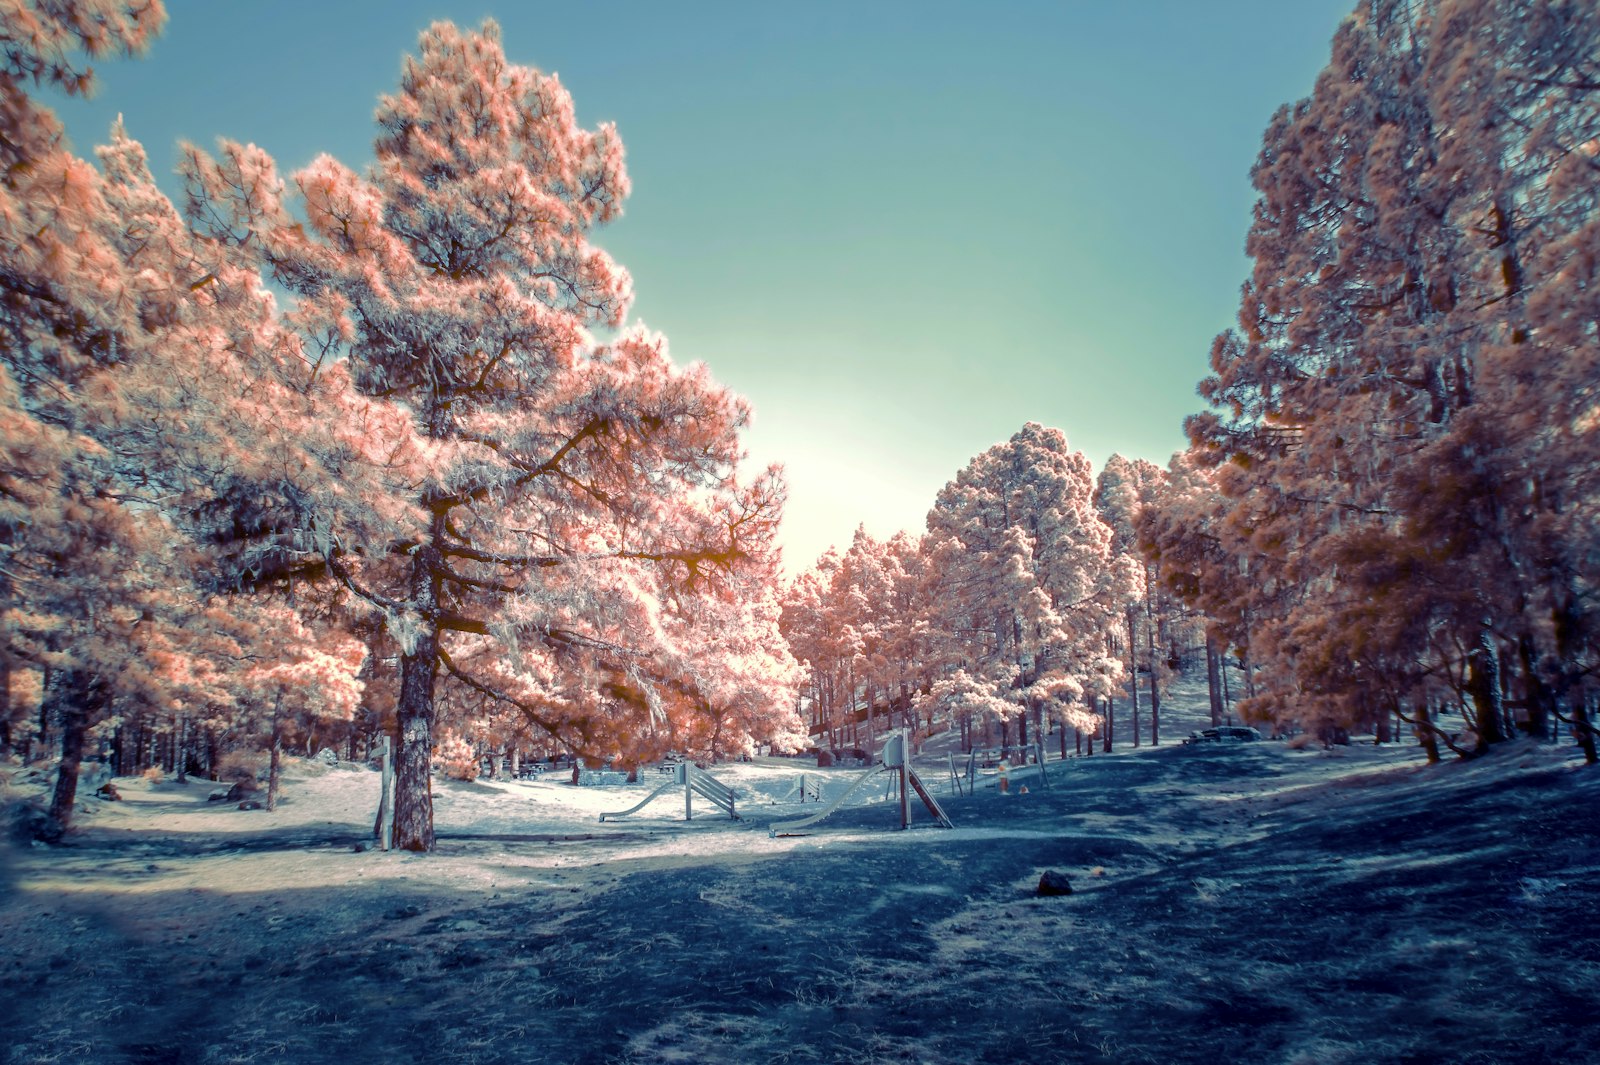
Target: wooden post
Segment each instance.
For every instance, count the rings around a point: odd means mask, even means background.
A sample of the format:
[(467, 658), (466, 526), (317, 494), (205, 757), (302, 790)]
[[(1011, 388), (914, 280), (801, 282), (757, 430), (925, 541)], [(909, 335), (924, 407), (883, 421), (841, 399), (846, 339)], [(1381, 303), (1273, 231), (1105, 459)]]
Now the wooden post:
[(690, 783), (690, 767), (688, 762), (679, 763), (678, 771), (684, 784), (685, 812), (685, 821), (692, 820), (692, 789)]
[(908, 777), (908, 761), (902, 760), (898, 770), (900, 791), (899, 799), (901, 815), (901, 829), (909, 828), (911, 821), (911, 810), (909, 802), (910, 787)]
[(384, 734), (382, 747), (381, 794), (378, 814), (377, 829), (381, 849), (385, 851), (391, 850), (393, 846), (393, 818), (391, 803), (393, 772), (392, 743), (391, 736)]

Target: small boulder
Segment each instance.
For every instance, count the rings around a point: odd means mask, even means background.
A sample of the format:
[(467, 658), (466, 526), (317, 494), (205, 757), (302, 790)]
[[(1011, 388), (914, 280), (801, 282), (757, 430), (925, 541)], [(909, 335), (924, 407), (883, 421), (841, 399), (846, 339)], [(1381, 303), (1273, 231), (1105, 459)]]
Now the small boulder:
[(1050, 869), (1042, 874), (1037, 890), (1037, 895), (1042, 897), (1049, 896), (1063, 896), (1072, 894), (1073, 890), (1066, 875)]
[(315, 755), (315, 760), (323, 764), (331, 767), (339, 764), (340, 760), (337, 754), (332, 748), (324, 747)]
[(243, 790), (240, 783), (236, 782), (227, 788), (215, 790), (208, 795), (208, 802), (236, 802), (242, 798)]
[(242, 811), (259, 810), (263, 808), (263, 804), (255, 800), (247, 800), (239, 803), (238, 809)]
[(119, 792), (111, 781), (107, 781), (98, 787), (95, 792), (96, 796), (107, 801), (120, 801), (121, 797)]

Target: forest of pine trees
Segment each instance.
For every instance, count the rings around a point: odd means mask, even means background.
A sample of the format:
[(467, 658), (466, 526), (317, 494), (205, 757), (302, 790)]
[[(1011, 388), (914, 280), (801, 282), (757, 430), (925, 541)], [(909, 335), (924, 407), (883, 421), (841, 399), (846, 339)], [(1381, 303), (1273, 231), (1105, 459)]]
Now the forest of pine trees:
[(1416, 741), (1431, 759), (1475, 756), (1516, 735), (1576, 744), (1595, 763), (1600, 662), (1600, 7), (1570, 0), (1364, 0), (1340, 28), (1314, 93), (1273, 116), (1252, 174), (1257, 197), (1237, 326), (1216, 339), (1184, 451), (1165, 466), (1114, 455), (1097, 474), (1061, 431), (1030, 422), (950, 475), (918, 535), (856, 536), (784, 582), (775, 540), (786, 496), (781, 471), (742, 468), (748, 405), (630, 320), (631, 277), (592, 241), (631, 191), (616, 129), (582, 129), (558, 79), (508, 61), (496, 27), (429, 26), (376, 115), (373, 165), (361, 174), (326, 154), (289, 176), (255, 146), (185, 147), (175, 205), (119, 122), (90, 159), (76, 154), (40, 93), (88, 93), (93, 58), (143, 52), (165, 19), (159, 2), (25, 0), (5, 8), (0, 59), (0, 749), (28, 761), (58, 760), (53, 822), (70, 825), (81, 761), (213, 776), (323, 745), (363, 758), (387, 735), (397, 754), (397, 844), (431, 851), (434, 760), (561, 753), (633, 767), (673, 749), (715, 759), (755, 748), (869, 749), (887, 728), (957, 733), (965, 747), (1058, 740), (1061, 755), (1164, 742), (1162, 708), (1176, 671), (1206, 676), (1213, 722), (1232, 712), (1279, 735)]
[[(898, 660), (919, 661), (923, 694), (883, 704), (942, 709), (951, 728), (989, 727), (1021, 740), (1051, 713), (1110, 749), (1115, 738), (1158, 740), (1162, 675), (1187, 659), (1204, 663), (1214, 722), (1236, 696), (1240, 714), (1281, 734), (1413, 736), (1435, 760), (1445, 748), (1470, 756), (1514, 735), (1571, 739), (1596, 761), (1594, 718), (1600, 693), (1600, 300), (1600, 10), (1589, 4), (1369, 0), (1342, 25), (1312, 96), (1277, 112), (1252, 175), (1259, 197), (1246, 247), (1256, 266), (1243, 291), (1238, 327), (1217, 339), (1200, 393), (1210, 406), (1187, 421), (1192, 447), (1163, 469), (1114, 455), (1091, 486), (1085, 460), (1037, 425), (975, 459), (935, 500), (924, 540), (880, 545), (860, 533), (844, 558), (827, 557), (789, 589), (783, 624), (796, 657), (807, 663), (812, 727), (835, 728), (889, 693), (874, 684), (874, 632)], [(861, 575), (892, 572), (892, 599)]]

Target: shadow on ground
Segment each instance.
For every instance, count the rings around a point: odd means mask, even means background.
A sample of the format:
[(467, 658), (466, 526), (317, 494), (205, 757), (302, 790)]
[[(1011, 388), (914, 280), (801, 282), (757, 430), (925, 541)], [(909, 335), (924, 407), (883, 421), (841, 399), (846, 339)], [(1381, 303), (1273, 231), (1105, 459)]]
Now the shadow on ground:
[[(982, 793), (948, 802), (960, 831), (893, 832), (887, 807), (847, 810), (814, 829), (817, 843), (770, 855), (605, 862), (578, 887), (500, 894), (429, 888), (424, 872), (405, 890), (357, 885), (265, 895), (144, 894), (139, 915), (34, 898), (24, 868), (0, 902), (0, 1005), (9, 1062), (430, 1062), (872, 1062), (961, 1063), (1096, 1062), (1471, 1063), (1600, 1061), (1592, 998), (1599, 970), (1600, 772), (1563, 768), (1509, 775), (1485, 764), (1404, 770), (1348, 786), (1283, 792), (1277, 785), (1297, 754), (1268, 745), (1229, 751), (1179, 749), (1080, 761), (1025, 797)], [(440, 841), (444, 854), (489, 861), (515, 847), (586, 846), (574, 837), (461, 836)], [(1078, 890), (1068, 898), (1036, 898), (1031, 890), (1045, 868), (1066, 871)], [(769, 815), (755, 811), (746, 830), (764, 834)], [(186, 915), (180, 927), (158, 921), (164, 907)]]

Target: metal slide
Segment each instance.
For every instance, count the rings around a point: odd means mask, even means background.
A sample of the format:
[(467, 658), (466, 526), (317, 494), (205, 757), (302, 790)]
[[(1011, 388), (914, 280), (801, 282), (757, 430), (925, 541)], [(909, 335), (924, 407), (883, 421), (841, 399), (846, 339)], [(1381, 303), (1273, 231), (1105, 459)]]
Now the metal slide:
[(649, 795), (634, 806), (624, 811), (616, 812), (604, 812), (599, 815), (599, 823), (603, 823), (609, 818), (615, 819), (631, 815), (644, 807), (669, 790), (683, 786), (684, 780), (685, 765), (680, 763), (675, 769), (673, 778), (653, 791)]
[(878, 776), (878, 770), (873, 770), (862, 774), (858, 780), (831, 802), (815, 814), (799, 820), (772, 824), (769, 828), (769, 837), (774, 837), (807, 827), (829, 816), (845, 803), (848, 798), (869, 781)]
[(603, 813), (599, 815), (599, 822), (626, 817), (638, 811), (671, 789), (683, 788), (685, 799), (685, 820), (692, 819), (692, 794), (698, 794), (725, 812), (734, 820), (741, 820), (735, 809), (735, 794), (731, 789), (697, 767), (688, 763), (680, 763), (674, 769), (673, 778), (656, 789), (634, 806), (624, 811)]

